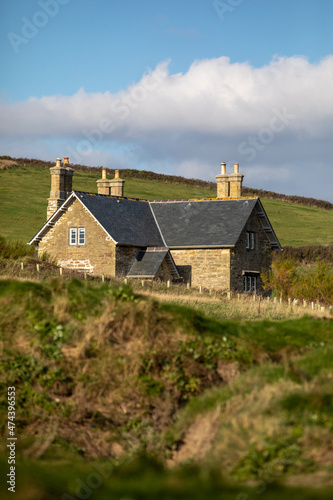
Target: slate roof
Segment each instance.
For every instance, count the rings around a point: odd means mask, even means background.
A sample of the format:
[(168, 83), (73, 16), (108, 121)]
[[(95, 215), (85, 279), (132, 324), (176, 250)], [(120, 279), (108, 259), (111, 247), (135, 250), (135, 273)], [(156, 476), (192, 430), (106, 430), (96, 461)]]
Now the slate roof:
[(104, 195), (90, 194), (82, 192), (75, 192), (76, 196), (85, 206), (117, 243), (142, 246), (163, 246), (163, 241), (156, 225), (148, 203), (144, 201), (136, 200), (132, 200), (125, 198), (111, 198)]
[(255, 207), (258, 215), (261, 219), (265, 230), (271, 242), (272, 248), (281, 249), (280, 245), (264, 210), (258, 198), (226, 200), (193, 200), (171, 201), (148, 201), (74, 191), (71, 195), (51, 217), (29, 243), (38, 242), (75, 199), (79, 200), (95, 219), (100, 226), (108, 233), (115, 243), (143, 247), (167, 247), (171, 248), (208, 247), (231, 247), (235, 245), (248, 219)]
[(127, 274), (127, 277), (155, 277), (156, 274), (168, 252), (167, 248), (162, 250), (150, 251), (141, 250), (137, 253), (131, 266)]
[(256, 204), (259, 199), (239, 199), (237, 200), (214, 200), (171, 202), (151, 202), (151, 207), (159, 227), (164, 239), (165, 245), (171, 248), (180, 247), (235, 246), (240, 234), (244, 227)]

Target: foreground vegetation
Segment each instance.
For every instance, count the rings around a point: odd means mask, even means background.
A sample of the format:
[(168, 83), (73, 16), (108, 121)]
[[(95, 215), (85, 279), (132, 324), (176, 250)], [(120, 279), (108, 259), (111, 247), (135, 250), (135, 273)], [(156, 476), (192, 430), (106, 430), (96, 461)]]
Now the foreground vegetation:
[[(28, 242), (41, 227), (46, 219), (46, 212), (47, 200), (50, 190), (50, 176), (48, 168), (40, 168), (40, 166), (30, 166), (28, 159), (25, 164), (8, 169), (0, 170), (0, 232), (6, 237)], [(330, 204), (308, 205), (296, 204), (294, 198), (292, 203), (278, 199), (271, 199), (274, 193), (260, 193), (252, 190), (244, 194), (263, 196), (262, 201), (279, 239), (282, 245), (298, 246), (303, 245), (333, 245), (333, 235), (329, 228), (333, 226), (333, 211)], [(172, 177), (155, 174), (143, 176), (148, 172), (137, 175), (129, 170), (126, 174), (125, 195), (129, 197), (149, 199), (161, 199), (210, 198), (216, 196), (216, 186), (202, 181), (188, 182), (179, 178), (176, 183), (172, 183)], [(81, 169), (75, 172), (73, 183), (74, 189), (91, 192), (96, 192), (96, 181), (101, 175), (100, 171), (90, 168)]]
[[(83, 280), (52, 278), (40, 282), (12, 279), (0, 279), (0, 324), (1, 338), (0, 379), (2, 387), (16, 386), (17, 482), (18, 498), (47, 498), (80, 498), (77, 488), (90, 484), (91, 498), (201, 498), (205, 493), (212, 498), (236, 498), (241, 493), (251, 498), (261, 492), (262, 498), (330, 498), (332, 470), (332, 433), (333, 321), (306, 317), (296, 320), (279, 320), (241, 321), (214, 316), (205, 316), (198, 310), (166, 302), (162, 303), (134, 292), (130, 287), (117, 284), (88, 282)], [(3, 391), (0, 400), (1, 435), (6, 438), (8, 430), (6, 423), (7, 400)], [(91, 476), (97, 469), (111, 464), (114, 469), (109, 478), (100, 473), (99, 485)], [(1, 439), (2, 469), (7, 468), (5, 439)], [(318, 488), (315, 493), (299, 488), (307, 485)]]

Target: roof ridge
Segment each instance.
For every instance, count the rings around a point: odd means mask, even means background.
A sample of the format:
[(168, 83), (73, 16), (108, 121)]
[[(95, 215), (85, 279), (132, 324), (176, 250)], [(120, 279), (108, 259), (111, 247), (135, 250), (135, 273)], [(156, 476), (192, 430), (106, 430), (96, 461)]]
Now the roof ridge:
[(139, 201), (149, 203), (172, 203), (191, 202), (214, 201), (238, 201), (250, 199), (259, 199), (258, 196), (234, 197), (218, 198), (196, 198), (174, 199), (167, 199), (157, 200), (159, 199), (152, 200), (130, 197), (110, 195), (101, 194), (75, 190), (73, 190), (73, 193), (90, 195), (91, 196), (102, 197), (110, 199), (123, 199), (131, 201)]

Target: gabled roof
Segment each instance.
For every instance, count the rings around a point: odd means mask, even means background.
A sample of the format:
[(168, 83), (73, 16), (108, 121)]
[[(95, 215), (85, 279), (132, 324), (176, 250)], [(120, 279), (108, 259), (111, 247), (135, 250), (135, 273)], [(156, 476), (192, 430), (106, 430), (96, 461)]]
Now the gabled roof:
[(79, 201), (116, 244), (151, 247), (187, 248), (234, 247), (251, 214), (255, 210), (271, 243), (273, 249), (280, 250), (281, 247), (262, 205), (258, 198), (224, 200), (218, 199), (204, 200), (160, 201), (150, 201), (117, 197), (74, 191), (71, 195), (49, 219), (29, 243), (38, 242), (76, 199)]
[(199, 201), (195, 200), (166, 202), (152, 202), (151, 207), (165, 242), (166, 246), (171, 248), (184, 247), (204, 247), (221, 246), (230, 247), (235, 246), (242, 230), (259, 199), (249, 199), (223, 200), (216, 199), (214, 200), (205, 200)]
[(139, 200), (132, 200), (125, 198), (111, 198), (105, 195), (91, 194), (77, 191), (73, 191), (72, 193), (58, 209), (48, 220), (40, 230), (28, 244), (38, 242), (44, 235), (55, 223), (73, 202), (77, 199), (88, 211), (96, 221), (106, 232), (116, 244), (120, 244), (140, 246), (163, 246), (164, 244), (159, 231), (157, 227), (148, 202)]

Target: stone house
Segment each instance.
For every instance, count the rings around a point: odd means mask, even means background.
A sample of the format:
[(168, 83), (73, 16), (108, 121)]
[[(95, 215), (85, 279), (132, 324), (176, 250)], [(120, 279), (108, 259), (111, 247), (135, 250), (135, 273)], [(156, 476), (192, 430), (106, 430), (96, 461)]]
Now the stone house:
[(51, 189), (47, 212), (47, 221), (29, 243), (36, 246), (39, 255), (45, 252), (55, 258), (61, 267), (75, 269), (96, 275), (134, 278), (183, 281), (195, 286), (242, 292), (260, 291), (262, 287), (261, 277), (271, 266), (273, 250), (282, 249), (259, 199), (242, 197), (242, 187), (243, 175), (238, 172), (238, 164), (234, 164), (234, 173), (226, 175), (226, 164), (222, 162), (222, 173), (217, 176), (217, 197), (213, 199), (150, 201), (124, 197), (124, 182), (116, 171), (114, 179), (107, 179), (106, 169), (102, 169), (102, 178), (97, 181), (98, 194), (72, 190), (73, 169), (69, 166), (68, 157), (62, 163), (58, 157), (56, 166), (51, 168)]

